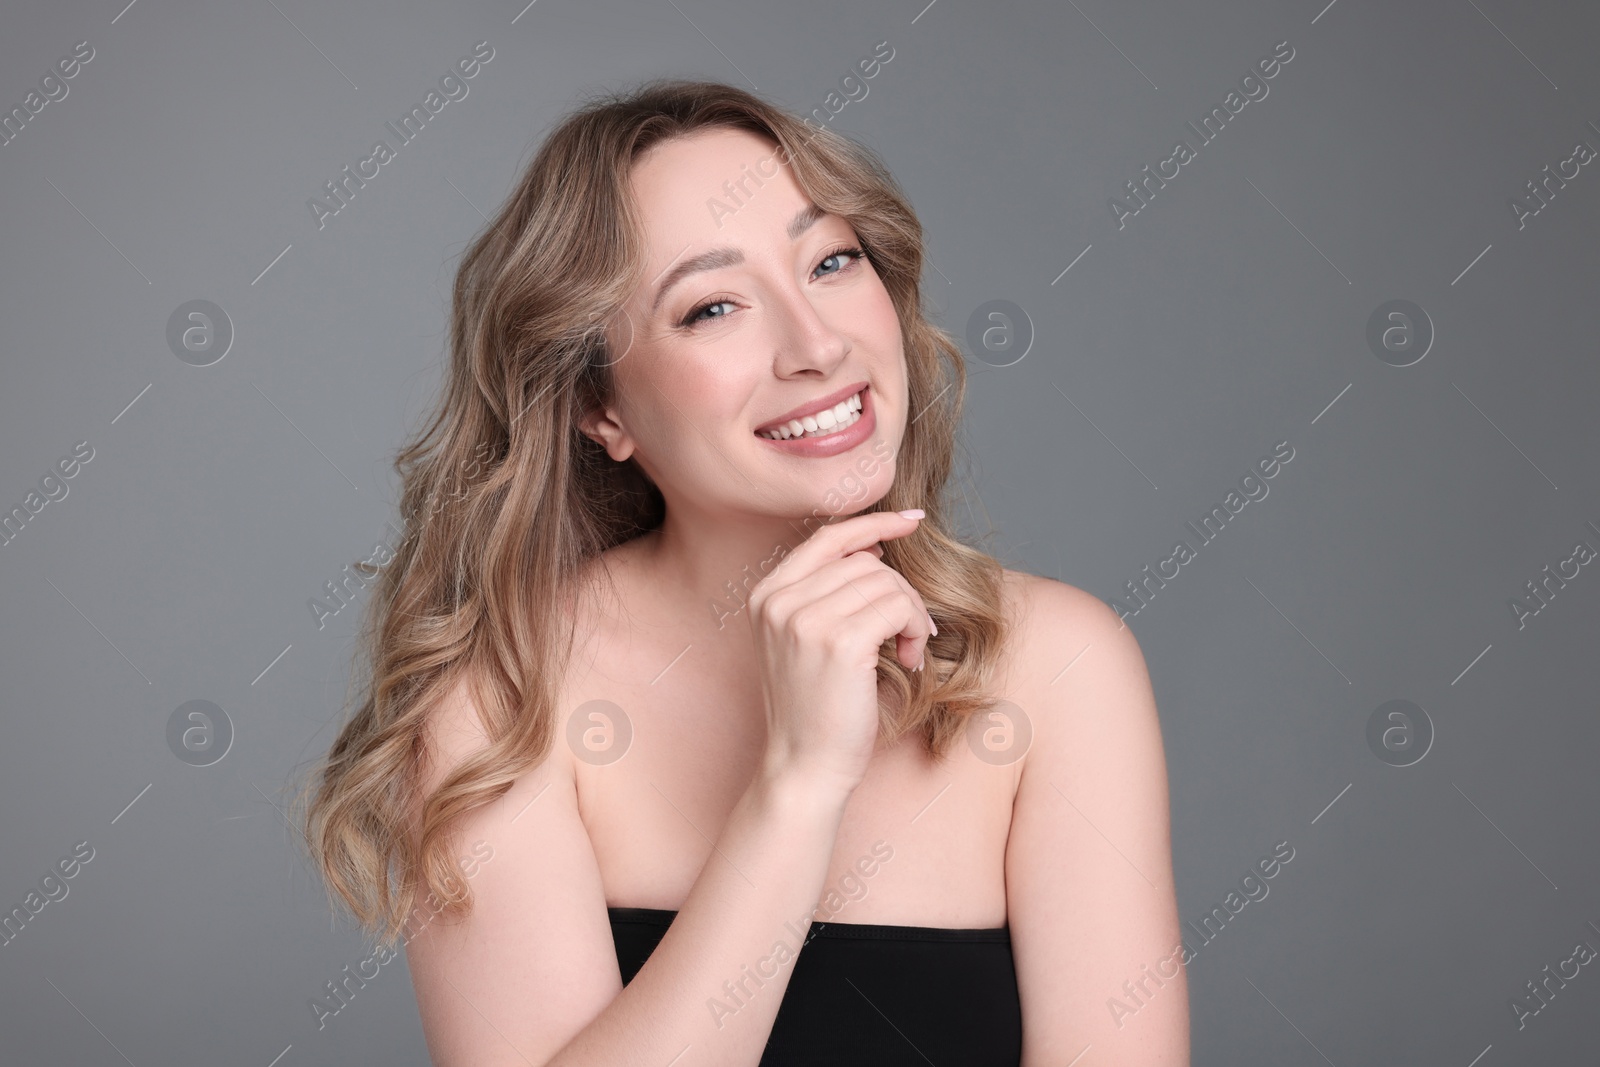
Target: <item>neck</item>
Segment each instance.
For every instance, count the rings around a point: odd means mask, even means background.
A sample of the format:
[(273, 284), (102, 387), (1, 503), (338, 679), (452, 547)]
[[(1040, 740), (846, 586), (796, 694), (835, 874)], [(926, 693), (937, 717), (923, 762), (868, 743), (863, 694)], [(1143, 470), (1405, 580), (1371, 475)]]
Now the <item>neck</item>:
[(788, 519), (748, 515), (684, 516), (670, 508), (660, 529), (651, 534), (643, 547), (643, 562), (656, 598), (666, 603), (672, 615), (684, 620), (693, 632), (732, 633), (740, 642), (748, 639), (747, 603), (752, 589), (778, 562), (824, 524), (822, 516)]

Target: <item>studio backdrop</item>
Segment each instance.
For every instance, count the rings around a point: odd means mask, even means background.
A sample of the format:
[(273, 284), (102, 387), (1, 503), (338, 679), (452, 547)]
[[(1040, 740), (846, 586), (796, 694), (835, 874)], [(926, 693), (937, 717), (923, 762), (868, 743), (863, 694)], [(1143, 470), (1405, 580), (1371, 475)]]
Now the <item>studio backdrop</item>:
[[(0, 1058), (9, 1063), (260, 1066), (428, 1062), (404, 956), (386, 960), (330, 905), (289, 816), (294, 785), (346, 717), (362, 591), (353, 562), (383, 566), (399, 532), (393, 456), (441, 384), (453, 267), (553, 123), (591, 95), (659, 76), (710, 78), (749, 89), (874, 149), (907, 191), (930, 241), (923, 291), (937, 323), (964, 342), (969, 377), (957, 514), (1008, 565), (1085, 588), (1116, 609), (1136, 634), (1153, 679), (1170, 774), (1175, 868), (1197, 1066), (1400, 1063), (1474, 1067), (1592, 1062), (1600, 1021), (1600, 856), (1594, 844), (1600, 620), (1600, 300), (1600, 12), (1587, 5), (1476, 0), (1304, 3), (615, 0), (426, 4), (118, 1), (12, 4), (0, 21), (0, 360), (0, 645), (5, 683), (0, 731)], [(1125, 976), (1106, 977), (1105, 1011), (1140, 1026)]]

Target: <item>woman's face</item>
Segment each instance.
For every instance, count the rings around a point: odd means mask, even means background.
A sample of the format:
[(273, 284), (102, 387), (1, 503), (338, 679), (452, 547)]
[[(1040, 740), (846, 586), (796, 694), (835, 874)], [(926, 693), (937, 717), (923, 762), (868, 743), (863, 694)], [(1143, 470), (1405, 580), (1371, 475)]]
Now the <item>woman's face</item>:
[[(663, 493), (670, 507), (712, 516), (756, 514), (787, 518), (819, 512), (852, 515), (887, 493), (906, 420), (906, 372), (896, 309), (847, 221), (815, 210), (771, 141), (745, 130), (715, 129), (657, 144), (636, 162), (630, 180), (643, 223), (647, 265), (643, 279), (608, 330), (616, 393), (610, 405), (586, 419), (583, 428), (619, 462), (633, 455)], [(761, 432), (796, 412), (787, 430), (814, 428), (786, 441), (771, 441)]]

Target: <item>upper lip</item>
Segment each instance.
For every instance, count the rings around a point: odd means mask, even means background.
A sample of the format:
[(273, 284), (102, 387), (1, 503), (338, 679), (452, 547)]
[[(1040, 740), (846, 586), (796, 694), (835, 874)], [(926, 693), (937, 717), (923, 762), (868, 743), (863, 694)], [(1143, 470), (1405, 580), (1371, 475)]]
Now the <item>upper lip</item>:
[(864, 381), (846, 387), (798, 407), (783, 415), (757, 427), (755, 433), (771, 430), (788, 423), (832, 407), (867, 388), (868, 383)]

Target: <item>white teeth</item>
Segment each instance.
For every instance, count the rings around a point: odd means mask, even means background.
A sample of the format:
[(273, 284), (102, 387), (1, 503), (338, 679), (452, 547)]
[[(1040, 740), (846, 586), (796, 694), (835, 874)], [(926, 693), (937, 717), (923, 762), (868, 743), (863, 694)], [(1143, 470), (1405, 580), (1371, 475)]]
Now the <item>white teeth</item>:
[(772, 430), (760, 431), (759, 436), (775, 440), (785, 440), (801, 436), (818, 437), (841, 431), (859, 419), (863, 408), (862, 394), (858, 393), (835, 406), (790, 422)]

